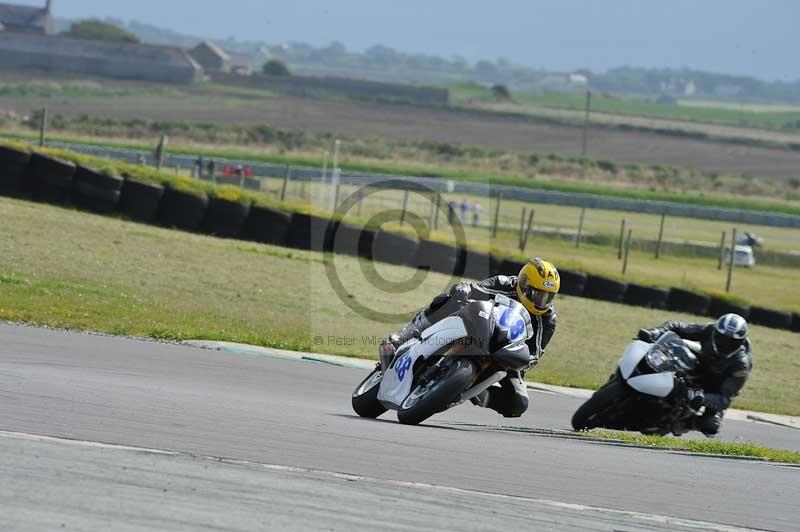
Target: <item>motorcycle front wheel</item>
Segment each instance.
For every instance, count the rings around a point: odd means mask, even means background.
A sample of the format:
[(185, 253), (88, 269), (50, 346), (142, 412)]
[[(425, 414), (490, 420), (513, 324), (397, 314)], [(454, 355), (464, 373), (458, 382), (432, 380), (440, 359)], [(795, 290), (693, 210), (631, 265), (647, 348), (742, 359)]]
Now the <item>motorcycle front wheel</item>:
[(465, 358), (448, 359), (444, 368), (432, 368), (427, 371), (438, 370), (429, 378), (423, 376), (407, 397), (397, 414), (399, 422), (403, 424), (415, 425), (420, 423), (435, 414), (446, 410), (448, 406), (457, 401), (461, 395), (474, 381), (475, 366)]
[(599, 427), (605, 426), (606, 422), (604, 414), (617, 403), (626, 397), (625, 385), (620, 381), (618, 377), (614, 377), (590, 397), (586, 402), (582, 404), (572, 417), (572, 428), (577, 431), (588, 430)]
[(377, 397), (380, 387), (382, 372), (376, 368), (358, 385), (352, 395), (352, 405), (353, 409), (359, 416), (369, 418), (377, 418), (388, 410), (378, 401)]

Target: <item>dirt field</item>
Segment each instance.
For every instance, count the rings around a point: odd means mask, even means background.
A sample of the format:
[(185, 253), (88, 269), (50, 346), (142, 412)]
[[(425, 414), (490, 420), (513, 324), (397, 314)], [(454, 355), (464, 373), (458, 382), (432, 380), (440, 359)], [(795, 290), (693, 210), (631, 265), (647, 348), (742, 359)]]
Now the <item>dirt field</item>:
[[(503, 116), (477, 112), (338, 101), (326, 101), (285, 96), (260, 98), (226, 95), (211, 91), (191, 90), (190, 94), (142, 94), (108, 97), (61, 96), (54, 98), (6, 96), (0, 97), (0, 111), (14, 110), (22, 115), (46, 105), (51, 112), (72, 116), (84, 114), (107, 116), (234, 123), (267, 123), (280, 127), (336, 133), (349, 136), (374, 136), (397, 139), (441, 141), (517, 150), (579, 154), (581, 149), (581, 127), (537, 123), (533, 118)], [(594, 127), (589, 133), (588, 151), (590, 156), (624, 162), (686, 166), (708, 171), (780, 178), (800, 177), (800, 152), (752, 147), (722, 142), (700, 141), (651, 133), (614, 131)]]

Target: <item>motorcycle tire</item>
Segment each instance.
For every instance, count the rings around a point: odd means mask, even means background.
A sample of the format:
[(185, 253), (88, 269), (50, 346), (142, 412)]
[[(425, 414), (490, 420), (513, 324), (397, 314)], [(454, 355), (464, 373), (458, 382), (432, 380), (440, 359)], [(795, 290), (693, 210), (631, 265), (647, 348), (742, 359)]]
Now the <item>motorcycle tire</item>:
[(357, 386), (352, 396), (352, 405), (353, 409), (359, 416), (367, 418), (377, 418), (388, 410), (377, 399), (381, 381), (380, 376), (381, 371), (376, 368)]
[(611, 406), (623, 399), (626, 395), (626, 391), (624, 385), (619, 379), (615, 377), (591, 396), (587, 401), (580, 406), (573, 416), (571, 421), (573, 429), (577, 431), (582, 431), (604, 426), (604, 424), (599, 417)]
[[(441, 376), (433, 381), (433, 386), (423, 394), (418, 401), (408, 408), (402, 408), (397, 412), (398, 421), (403, 424), (412, 425), (419, 424), (435, 414), (446, 410), (448, 406), (457, 401), (461, 395), (472, 383), (474, 379), (475, 367), (470, 361), (464, 358), (458, 358), (453, 360)], [(430, 386), (429, 382), (414, 387), (409, 395), (409, 399), (420, 386)]]

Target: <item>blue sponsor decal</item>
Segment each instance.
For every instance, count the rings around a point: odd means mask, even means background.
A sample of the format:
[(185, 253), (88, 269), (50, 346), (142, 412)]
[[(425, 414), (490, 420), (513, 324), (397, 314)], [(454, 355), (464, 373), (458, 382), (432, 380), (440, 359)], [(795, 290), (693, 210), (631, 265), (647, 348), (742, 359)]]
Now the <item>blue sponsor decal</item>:
[(407, 370), (410, 369), (412, 363), (411, 358), (409, 354), (405, 354), (396, 362), (395, 366), (395, 370), (399, 380), (402, 381)]
[(510, 308), (508, 308), (502, 313), (498, 323), (499, 328), (504, 331), (508, 331), (508, 336), (510, 341), (513, 342), (520, 338), (526, 331), (525, 322), (519, 314)]

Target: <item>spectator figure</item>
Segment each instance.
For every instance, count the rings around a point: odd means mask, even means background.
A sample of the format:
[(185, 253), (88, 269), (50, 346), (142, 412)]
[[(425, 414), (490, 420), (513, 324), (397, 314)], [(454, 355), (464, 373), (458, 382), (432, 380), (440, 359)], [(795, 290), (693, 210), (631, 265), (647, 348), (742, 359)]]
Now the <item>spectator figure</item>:
[(208, 162), (207, 169), (209, 177), (213, 180), (215, 180), (216, 174), (215, 175), (216, 169), (216, 165), (215, 160), (212, 159)]
[(470, 206), (469, 202), (465, 197), (460, 204), (461, 215), (461, 219), (463, 223), (467, 223), (467, 216)]
[(448, 211), (447, 213), (448, 223), (452, 224), (455, 222), (456, 210), (456, 203), (453, 199), (448, 202)]
[(479, 224), (480, 213), (481, 209), (480, 203), (476, 201), (472, 206), (472, 227), (477, 228)]
[(202, 178), (203, 176), (203, 158), (201, 154), (196, 160), (194, 166), (193, 172), (193, 176), (197, 177), (198, 178)]

